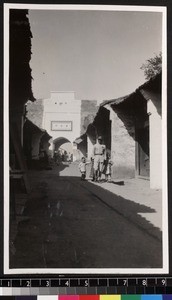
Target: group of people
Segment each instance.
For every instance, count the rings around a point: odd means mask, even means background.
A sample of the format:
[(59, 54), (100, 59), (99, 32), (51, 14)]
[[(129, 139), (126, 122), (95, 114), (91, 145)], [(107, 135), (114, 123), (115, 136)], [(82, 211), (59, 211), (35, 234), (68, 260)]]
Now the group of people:
[(73, 158), (73, 155), (69, 153), (68, 154), (66, 150), (63, 151), (59, 150), (57, 151), (55, 151), (54, 154), (54, 160), (57, 165), (58, 165), (62, 162), (70, 162), (68, 163), (72, 162)]
[(85, 157), (82, 157), (79, 167), (81, 174), (81, 180), (85, 180), (86, 176), (86, 166), (91, 163), (91, 172), (90, 177), (92, 177), (92, 181), (101, 182), (102, 178), (102, 174), (106, 175), (105, 176), (105, 180), (107, 181), (111, 181), (111, 169), (112, 163), (111, 158), (109, 153), (107, 152), (106, 147), (103, 143), (102, 137), (100, 135), (97, 140), (97, 143), (93, 146), (93, 150), (91, 160), (91, 162), (86, 162), (86, 161)]

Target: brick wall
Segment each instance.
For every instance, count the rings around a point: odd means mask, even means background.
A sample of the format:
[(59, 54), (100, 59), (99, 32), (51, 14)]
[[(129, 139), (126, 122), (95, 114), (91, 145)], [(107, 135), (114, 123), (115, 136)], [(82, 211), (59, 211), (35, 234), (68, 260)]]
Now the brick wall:
[(98, 110), (97, 101), (95, 100), (82, 100), (81, 103), (81, 135), (84, 134), (87, 129), (88, 125), (93, 122), (95, 116)]
[(43, 100), (37, 100), (34, 102), (30, 102), (30, 100), (27, 104), (27, 108), (26, 106), (27, 113), (26, 117), (32, 122), (39, 127), (42, 128), (43, 112)]
[(134, 120), (133, 115), (128, 112), (118, 108), (119, 109), (113, 109), (112, 116), (112, 130), (111, 153), (113, 162), (112, 173), (112, 177), (115, 178), (131, 178), (135, 176), (135, 131)]

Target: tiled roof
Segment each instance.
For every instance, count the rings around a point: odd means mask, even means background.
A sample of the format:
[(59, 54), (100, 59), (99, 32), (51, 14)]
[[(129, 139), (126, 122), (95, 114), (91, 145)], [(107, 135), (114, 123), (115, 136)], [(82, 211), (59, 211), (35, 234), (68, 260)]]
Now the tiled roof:
[(74, 143), (79, 144), (83, 141), (86, 136), (86, 133), (83, 134), (74, 140)]
[(32, 133), (33, 132), (41, 132), (48, 137), (51, 138), (51, 137), (47, 132), (46, 130), (39, 127), (33, 123), (33, 122), (26, 118), (25, 125), (25, 127), (30, 129)]
[(125, 101), (133, 98), (133, 96), (135, 96), (137, 92), (145, 88), (149, 88), (153, 87), (156, 88), (158, 86), (162, 86), (160, 85), (161, 79), (161, 73), (157, 75), (156, 75), (137, 88), (134, 92), (130, 94), (119, 98), (108, 100), (103, 101), (100, 105), (101, 106), (105, 106), (109, 104), (110, 105), (116, 105), (120, 104)]
[(131, 97), (135, 94), (135, 92), (130, 94), (119, 98), (108, 100), (103, 101), (100, 105), (101, 106), (106, 106), (108, 104), (112, 105), (114, 105), (112, 104), (117, 105), (123, 102), (127, 99)]

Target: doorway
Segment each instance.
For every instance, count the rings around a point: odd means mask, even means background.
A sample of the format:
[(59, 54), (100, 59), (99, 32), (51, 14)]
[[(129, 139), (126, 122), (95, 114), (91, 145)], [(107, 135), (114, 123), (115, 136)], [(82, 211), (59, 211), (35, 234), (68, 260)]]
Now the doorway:
[(139, 122), (139, 126), (137, 126), (136, 131), (136, 138), (137, 136), (136, 143), (136, 168), (137, 176), (143, 177), (149, 179), (150, 175), (150, 164), (149, 145), (149, 117), (147, 117), (146, 120), (141, 121), (143, 122)]

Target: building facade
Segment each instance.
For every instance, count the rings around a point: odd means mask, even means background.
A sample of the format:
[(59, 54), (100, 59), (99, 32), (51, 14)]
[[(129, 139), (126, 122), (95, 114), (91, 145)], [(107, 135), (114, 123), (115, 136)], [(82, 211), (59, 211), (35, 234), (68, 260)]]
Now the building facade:
[(87, 128), (86, 134), (87, 136), (87, 142), (88, 156), (91, 156), (93, 146), (96, 142), (96, 138), (101, 135), (108, 151), (111, 153), (111, 158), (113, 162), (112, 171), (112, 178), (116, 179), (137, 178), (150, 180), (150, 188), (157, 189), (162, 188), (162, 130), (162, 112), (161, 78), (161, 74), (159, 74), (141, 86), (134, 92), (126, 96), (120, 98), (107, 101), (101, 104), (94, 120)]
[(50, 98), (43, 100), (43, 119), (42, 128), (44, 128), (52, 138), (50, 141), (50, 155), (54, 155), (54, 149), (58, 149), (65, 143), (71, 143), (72, 145), (73, 159), (76, 160), (76, 147), (73, 143), (76, 137), (80, 135), (81, 121), (81, 100), (75, 100), (75, 92), (67, 92), (59, 91), (57, 92), (51, 92)]

